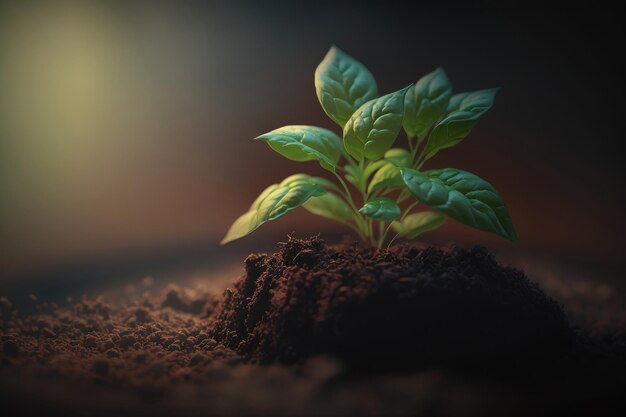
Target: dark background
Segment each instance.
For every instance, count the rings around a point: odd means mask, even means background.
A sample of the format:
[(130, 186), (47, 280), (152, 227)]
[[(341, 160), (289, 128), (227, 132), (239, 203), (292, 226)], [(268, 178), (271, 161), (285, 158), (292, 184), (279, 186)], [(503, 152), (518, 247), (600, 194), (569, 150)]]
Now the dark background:
[(299, 210), (223, 249), (216, 246), (233, 220), (244, 211), (263, 188), (297, 171), (324, 175), (314, 162), (301, 164), (285, 160), (252, 137), (287, 124), (315, 124), (339, 131), (321, 110), (315, 95), (312, 73), (333, 43), (365, 64), (376, 77), (381, 94), (399, 89), (441, 65), (447, 72), (456, 92), (501, 86), (495, 106), (461, 145), (441, 153), (427, 167), (460, 167), (489, 180), (505, 198), (521, 242), (517, 246), (451, 222), (427, 239), (432, 242), (478, 243), (621, 270), (625, 260), (623, 138), (623, 26), (620, 13), (597, 3), (584, 9), (536, 7), (528, 3), (487, 1), (414, 3), (410, 6), (384, 2), (239, 3), (145, 2), (3, 2), (0, 8), (0, 243), (2, 283), (8, 286), (51, 271), (75, 270), (87, 277), (91, 264), (103, 268), (120, 265), (230, 256), (239, 258), (295, 230), (300, 236), (320, 232), (331, 237), (342, 231), (334, 224)]

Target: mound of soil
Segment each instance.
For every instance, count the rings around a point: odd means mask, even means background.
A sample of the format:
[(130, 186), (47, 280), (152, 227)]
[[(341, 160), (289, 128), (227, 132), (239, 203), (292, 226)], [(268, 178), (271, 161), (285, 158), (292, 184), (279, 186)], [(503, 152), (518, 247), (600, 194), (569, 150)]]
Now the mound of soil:
[(265, 364), (275, 362), (298, 363), (315, 354), (327, 354), (339, 357), (349, 366), (360, 369), (431, 368), (530, 369), (567, 355), (573, 345), (573, 332), (560, 305), (548, 297), (520, 271), (498, 264), (485, 248), (477, 247), (471, 250), (452, 248), (447, 250), (400, 245), (384, 251), (357, 245), (330, 246), (318, 237), (303, 240), (291, 238), (275, 253), (250, 255), (245, 262), (245, 274), (232, 290), (227, 290), (214, 315), (211, 336), (250, 361)]

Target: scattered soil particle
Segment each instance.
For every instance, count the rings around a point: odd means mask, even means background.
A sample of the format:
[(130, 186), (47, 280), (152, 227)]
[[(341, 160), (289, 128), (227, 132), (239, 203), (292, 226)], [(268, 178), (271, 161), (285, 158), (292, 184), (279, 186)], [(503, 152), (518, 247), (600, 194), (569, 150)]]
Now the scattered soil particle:
[(232, 290), (227, 290), (214, 315), (213, 337), (251, 361), (265, 364), (277, 361), (288, 364), (300, 362), (315, 354), (336, 355), (355, 368), (409, 368), (414, 367), (480, 368), (537, 367), (569, 352), (573, 342), (573, 334), (563, 310), (557, 302), (549, 298), (519, 270), (499, 265), (485, 248), (477, 247), (471, 250), (452, 248), (447, 250), (401, 245), (388, 250), (379, 250), (352, 245), (336, 247), (328, 246), (319, 237), (303, 240), (290, 238), (276, 254), (251, 254), (245, 261), (246, 273)]
[[(2, 352), (4, 357), (11, 360), (9, 369), (33, 375), (55, 375), (64, 380), (90, 381), (96, 376), (100, 382), (110, 386), (134, 389), (145, 388), (146, 384), (157, 385), (172, 384), (181, 378), (180, 368), (193, 368), (193, 372), (186, 373), (184, 379), (188, 381), (204, 381), (206, 373), (218, 357), (237, 355), (209, 338), (207, 317), (167, 306), (166, 300), (177, 299), (187, 306), (187, 295), (191, 295), (196, 304), (200, 304), (201, 296), (190, 291), (185, 294), (172, 295), (180, 290), (170, 289), (146, 308), (146, 299), (133, 300), (129, 305), (109, 305), (99, 299), (94, 300), (84, 299), (62, 306), (42, 305), (37, 314), (19, 317), (7, 308), (1, 319)], [(167, 316), (167, 320), (151, 320), (161, 315)], [(212, 341), (212, 349), (207, 349), (207, 341)], [(210, 298), (204, 297), (204, 303), (210, 302)], [(2, 304), (10, 307), (8, 300)]]
[(95, 337), (90, 335), (91, 336), (87, 336), (84, 341), (84, 346), (87, 348), (93, 348), (97, 346), (98, 345), (98, 341)]

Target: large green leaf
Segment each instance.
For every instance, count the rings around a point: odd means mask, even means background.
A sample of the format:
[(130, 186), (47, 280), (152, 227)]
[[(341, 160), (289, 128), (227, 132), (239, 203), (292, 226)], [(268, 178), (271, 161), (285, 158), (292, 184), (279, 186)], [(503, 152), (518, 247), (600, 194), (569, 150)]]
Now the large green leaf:
[(376, 198), (369, 201), (358, 211), (368, 217), (378, 220), (387, 221), (394, 220), (401, 215), (400, 209), (394, 201), (388, 198), (381, 197), (383, 198)]
[(498, 89), (489, 89), (470, 93), (464, 93), (456, 95), (451, 98), (447, 109), (448, 113), (442, 120), (437, 123), (429, 137), (427, 144), (424, 151), (425, 160), (432, 158), (438, 151), (454, 146), (463, 140), (469, 133), (477, 122), (489, 109), (493, 104)]
[(377, 97), (377, 87), (374, 78), (365, 66), (333, 45), (315, 71), (315, 85), (318, 99), (326, 114), (343, 128), (355, 110), (368, 101)]
[(326, 194), (318, 197), (312, 197), (303, 204), (303, 208), (316, 215), (334, 220), (344, 224), (348, 224), (350, 220), (354, 217), (352, 211), (345, 201), (336, 195), (331, 193)]
[(402, 121), (404, 113), (404, 97), (410, 86), (398, 91), (370, 101), (362, 105), (350, 118), (346, 124), (343, 132), (344, 146), (348, 153), (360, 161), (364, 158), (375, 160), (381, 158), (386, 151), (390, 149), (397, 137), (402, 127)]
[(452, 95), (452, 86), (443, 68), (439, 68), (421, 78), (407, 93), (405, 97), (405, 113), (403, 123), (404, 129), (409, 137), (417, 137), (421, 141), (430, 128), (437, 119), (444, 115), (450, 98)]
[(339, 160), (343, 149), (341, 140), (337, 135), (330, 131), (319, 127), (300, 125), (291, 125), (279, 128), (259, 136), (255, 139), (267, 142), (273, 150), (291, 160), (298, 161), (303, 161), (318, 160), (321, 166), (327, 170), (334, 171)]
[(376, 172), (369, 184), (368, 191), (370, 193), (383, 187), (394, 188), (403, 187), (404, 185), (400, 172), (400, 167), (408, 166), (411, 162), (411, 154), (403, 148), (392, 148), (385, 153), (382, 165)]
[(310, 198), (322, 196), (326, 193), (321, 184), (326, 180), (319, 181), (319, 179), (303, 174), (297, 174), (289, 177), (278, 184), (274, 184), (266, 188), (253, 203), (248, 211), (237, 219), (232, 225), (221, 243), (221, 245), (245, 236), (251, 233), (267, 221), (274, 220), (282, 216), (292, 210), (300, 206)]
[(421, 172), (408, 168), (403, 168), (401, 172), (405, 183), (413, 195), (421, 202), (462, 223), (484, 231), (491, 232), (513, 241), (517, 239), (509, 214), (499, 194), (490, 184), (477, 176), (468, 172), (452, 168), (440, 169)]
[(434, 230), (441, 226), (446, 221), (445, 217), (435, 213), (429, 212), (420, 212), (418, 213), (410, 214), (401, 221), (396, 221), (392, 222), (391, 226), (400, 236), (408, 239), (412, 239), (428, 231)]

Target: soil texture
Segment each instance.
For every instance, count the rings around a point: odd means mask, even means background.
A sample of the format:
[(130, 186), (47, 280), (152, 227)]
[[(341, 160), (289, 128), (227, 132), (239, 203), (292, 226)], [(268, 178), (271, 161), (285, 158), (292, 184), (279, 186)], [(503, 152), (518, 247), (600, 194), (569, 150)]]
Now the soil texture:
[(592, 333), (577, 327), (558, 302), (548, 296), (521, 271), (498, 264), (486, 249), (434, 248), (400, 245), (388, 250), (365, 248), (353, 243), (331, 246), (318, 237), (303, 240), (290, 237), (274, 254), (249, 255), (242, 277), (223, 293), (174, 287), (137, 294), (126, 302), (85, 297), (58, 305), (36, 301), (37, 313), (20, 316), (7, 299), (0, 297), (0, 389), (3, 410), (9, 414), (82, 415), (407, 415), (450, 416), (483, 415), (597, 415), (623, 407), (621, 399), (626, 383), (626, 337), (622, 331)]
[(453, 248), (447, 250), (401, 245), (385, 250), (356, 246), (330, 247), (319, 238), (304, 240), (292, 238), (275, 253), (251, 255), (245, 261), (246, 273), (232, 291), (228, 290), (214, 315), (213, 336), (251, 361), (264, 364), (276, 361), (289, 364), (302, 361), (314, 354), (335, 355), (356, 369), (403, 369), (421, 367), (478, 368), (499, 371), (514, 368), (524, 370), (550, 362), (571, 351), (574, 336), (563, 309), (520, 271), (499, 265), (484, 247), (468, 250)]

